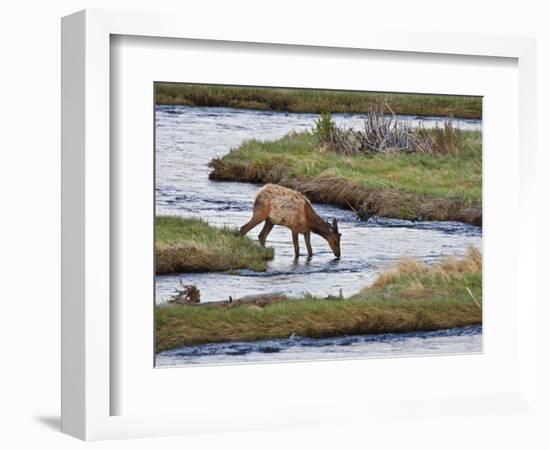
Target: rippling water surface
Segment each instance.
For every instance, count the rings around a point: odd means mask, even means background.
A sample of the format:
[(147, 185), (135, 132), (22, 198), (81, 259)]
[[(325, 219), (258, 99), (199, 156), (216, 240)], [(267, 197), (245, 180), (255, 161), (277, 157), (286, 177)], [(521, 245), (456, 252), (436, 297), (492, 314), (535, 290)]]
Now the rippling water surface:
[[(342, 259), (335, 261), (327, 243), (316, 235), (311, 236), (314, 256), (310, 261), (305, 256), (294, 262), (290, 231), (277, 225), (269, 235), (267, 245), (275, 248), (275, 257), (264, 274), (244, 270), (235, 275), (223, 274), (189, 274), (156, 276), (156, 302), (161, 303), (171, 296), (180, 283), (196, 285), (200, 289), (202, 301), (218, 301), (257, 293), (283, 292), (291, 296), (298, 296), (307, 292), (316, 295), (351, 295), (372, 281), (379, 272), (402, 256), (410, 256), (429, 263), (448, 255), (463, 255), (469, 243), (481, 247), (481, 228), (456, 222), (412, 222), (392, 219), (374, 218), (366, 222), (358, 220), (353, 212), (328, 205), (314, 204), (316, 211), (326, 219), (337, 218), (342, 235)], [(239, 227), (250, 219), (253, 200), (260, 186), (249, 183), (215, 182), (209, 181), (207, 164), (212, 158), (222, 156), (247, 139), (274, 140), (289, 132), (311, 129), (317, 116), (313, 114), (296, 114), (217, 108), (196, 108), (177, 106), (158, 106), (156, 112), (156, 213), (203, 218), (213, 225)], [(479, 330), (465, 335), (449, 335), (437, 344), (442, 352), (460, 352), (461, 345), (464, 351), (481, 348), (481, 334)], [(267, 359), (313, 359), (326, 356), (326, 346), (319, 357), (319, 346), (292, 345), (279, 353), (277, 358), (270, 354)], [(160, 356), (157, 362), (170, 365), (200, 361), (210, 363), (227, 361), (227, 354), (195, 355)], [(409, 345), (398, 339), (405, 354), (428, 351), (427, 342), (420, 335), (410, 336)], [(358, 340), (353, 348), (360, 355), (362, 346), (369, 355), (379, 355), (391, 348), (384, 344), (378, 347), (370, 340)], [(335, 119), (341, 126), (360, 127), (364, 116), (353, 114), (336, 114)], [(403, 120), (432, 127), (443, 119), (402, 116)], [(242, 359), (236, 358), (231, 360), (261, 361), (267, 353), (251, 351)], [(481, 129), (480, 121), (462, 120), (457, 124), (464, 129)], [(248, 235), (255, 238), (261, 229), (259, 225)], [(305, 254), (305, 244), (300, 240), (301, 250)]]
[(482, 348), (481, 326), (468, 327), (430, 332), (355, 336), (348, 336), (326, 339), (313, 339), (301, 337), (291, 337), (287, 339), (268, 340), (252, 342), (239, 342), (193, 346), (162, 352), (157, 355), (157, 367), (167, 367), (184, 364), (220, 364), (312, 360), (425, 355), (471, 353), (480, 352)]

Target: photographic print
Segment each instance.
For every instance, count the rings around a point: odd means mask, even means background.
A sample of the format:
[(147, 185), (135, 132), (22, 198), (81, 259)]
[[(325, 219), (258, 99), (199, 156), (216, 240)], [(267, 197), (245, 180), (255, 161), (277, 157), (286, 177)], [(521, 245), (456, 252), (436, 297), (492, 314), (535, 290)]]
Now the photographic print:
[(155, 367), (159, 367), (469, 353), (482, 352), (482, 97), (189, 84), (159, 82), (155, 84)]

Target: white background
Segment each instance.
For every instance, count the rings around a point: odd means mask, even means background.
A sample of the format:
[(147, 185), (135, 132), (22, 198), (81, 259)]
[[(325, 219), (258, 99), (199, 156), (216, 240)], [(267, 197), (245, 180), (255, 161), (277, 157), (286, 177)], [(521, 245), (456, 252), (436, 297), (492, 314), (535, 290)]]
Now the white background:
[[(7, 448), (37, 447), (80, 448), (85, 444), (59, 433), (59, 350), (60, 282), (59, 278), (60, 108), (60, 17), (79, 9), (92, 7), (140, 10), (179, 10), (191, 20), (202, 20), (206, 27), (215, 27), (217, 21), (233, 21), (259, 28), (307, 27), (309, 23), (326, 23), (327, 33), (337, 33), (340, 27), (373, 27), (385, 25), (410, 30), (467, 32), (538, 37), (539, 199), (539, 273), (543, 275), (543, 256), (548, 247), (548, 238), (544, 235), (547, 211), (548, 178), (544, 172), (550, 161), (541, 139), (550, 115), (542, 107), (550, 100), (548, 86), (540, 81), (550, 79), (550, 35), (548, 31), (548, 14), (542, 9), (543, 2), (463, 1), (444, 6), (440, 1), (344, 2), (241, 2), (182, 2), (98, 1), (39, 2), (23, 1), (4, 6), (0, 12), (1, 54), (1, 149), (0, 178), (3, 206), (1, 241), (1, 297), (4, 307), (1, 316), (2, 368), (0, 382), (1, 419), (0, 446)], [(168, 448), (278, 448), (368, 446), (383, 448), (484, 448), (545, 448), (542, 438), (548, 439), (544, 424), (526, 416), (502, 415), (498, 416), (452, 419), (441, 419), (427, 424), (407, 417), (398, 430), (380, 425), (375, 429), (365, 424), (363, 429), (343, 427), (222, 435), (87, 444), (103, 448), (147, 448), (164, 445)], [(548, 362), (540, 361), (548, 380)], [(542, 329), (541, 336), (548, 339), (548, 332)]]
[[(264, 420), (275, 406), (294, 412), (307, 403), (332, 412), (340, 405), (443, 396), (450, 398), (475, 394), (508, 393), (517, 391), (520, 345), (517, 332), (516, 264), (507, 260), (516, 248), (518, 207), (514, 197), (518, 191), (517, 117), (509, 111), (517, 111), (517, 61), (486, 58), (444, 57), (374, 52), (332, 52), (307, 48), (286, 50), (279, 46), (220, 44), (204, 44), (166, 39), (118, 37), (111, 46), (112, 66), (111, 84), (112, 124), (116, 131), (111, 150), (118, 175), (111, 185), (113, 250), (117, 257), (111, 263), (112, 279), (120, 280), (110, 302), (118, 318), (116, 332), (111, 336), (116, 355), (111, 374), (116, 388), (111, 401), (111, 414), (118, 415), (157, 414), (170, 412), (203, 411), (212, 428), (228, 424), (228, 414), (238, 423)], [(485, 266), (492, 269), (484, 272), (484, 354), (456, 357), (362, 360), (300, 364), (284, 363), (254, 367), (247, 365), (160, 370), (152, 368), (153, 328), (153, 232), (152, 210), (153, 198), (153, 84), (155, 80), (255, 85), (302, 86), (363, 90), (483, 95), (484, 183), (484, 231), (483, 254)], [(298, 418), (311, 416), (315, 410), (298, 414)]]

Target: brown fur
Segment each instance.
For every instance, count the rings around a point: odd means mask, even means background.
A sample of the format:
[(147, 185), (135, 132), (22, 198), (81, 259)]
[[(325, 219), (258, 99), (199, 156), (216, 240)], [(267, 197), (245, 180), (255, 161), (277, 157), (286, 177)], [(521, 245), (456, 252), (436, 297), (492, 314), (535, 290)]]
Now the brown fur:
[(259, 236), (260, 243), (265, 246), (266, 239), (274, 225), (285, 226), (291, 230), (294, 244), (295, 256), (299, 256), (298, 234), (303, 234), (310, 258), (313, 254), (310, 242), (310, 233), (314, 232), (326, 239), (336, 257), (340, 257), (340, 236), (335, 219), (332, 226), (319, 217), (306, 197), (297, 191), (281, 186), (267, 183), (258, 193), (254, 203), (252, 219), (241, 228), (240, 232), (244, 235), (261, 222), (266, 222)]

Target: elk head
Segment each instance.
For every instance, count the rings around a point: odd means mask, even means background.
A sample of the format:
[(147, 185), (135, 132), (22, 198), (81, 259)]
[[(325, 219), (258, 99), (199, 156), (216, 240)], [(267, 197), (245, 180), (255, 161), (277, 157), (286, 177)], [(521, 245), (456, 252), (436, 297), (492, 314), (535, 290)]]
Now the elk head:
[(328, 241), (330, 247), (334, 254), (336, 258), (340, 258), (341, 254), (340, 247), (340, 243), (341, 233), (339, 233), (337, 221), (334, 217), (332, 225), (328, 224), (331, 230), (326, 236), (326, 240)]

